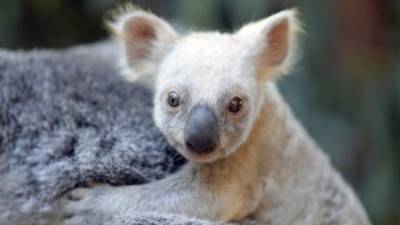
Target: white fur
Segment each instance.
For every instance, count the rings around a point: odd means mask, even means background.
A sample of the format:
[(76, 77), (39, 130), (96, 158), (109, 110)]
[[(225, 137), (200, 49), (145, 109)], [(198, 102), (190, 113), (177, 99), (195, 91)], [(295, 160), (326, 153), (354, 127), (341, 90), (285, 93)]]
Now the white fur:
[[(71, 194), (82, 200), (70, 204), (68, 210), (74, 212), (86, 210), (122, 216), (143, 211), (177, 214), (216, 221), (240, 221), (250, 218), (262, 224), (280, 225), (287, 224), (351, 224), (366, 225), (370, 224), (364, 210), (351, 189), (331, 165), (328, 159), (310, 137), (293, 115), (286, 103), (281, 97), (273, 79), (290, 70), (295, 62), (297, 48), (296, 41), (300, 29), (295, 11), (287, 10), (257, 22), (248, 24), (234, 34), (208, 33), (195, 33), (182, 37), (176, 37), (173, 45), (168, 53), (164, 53), (162, 59), (149, 59), (148, 65), (153, 66), (155, 79), (154, 120), (171, 144), (190, 161), (181, 171), (163, 180), (140, 186), (129, 186), (113, 188), (78, 189)], [(202, 157), (191, 154), (185, 147), (183, 137), (183, 129), (188, 113), (193, 106), (200, 103), (208, 105), (217, 113), (221, 129), (221, 143), (215, 152)], [(268, 70), (268, 80), (261, 79), (253, 59), (270, 46), (264, 46), (270, 30), (283, 19), (288, 21), (288, 51), (282, 63)], [(241, 96), (244, 101), (244, 111), (237, 118), (226, 112), (226, 105), (233, 96)], [(167, 93), (172, 90), (180, 95), (182, 103), (178, 108), (170, 108), (166, 103)], [(165, 46), (161, 43), (152, 46), (154, 53), (159, 51)], [(124, 15), (120, 20), (122, 24), (130, 15)], [(151, 19), (160, 20), (152, 15)]]

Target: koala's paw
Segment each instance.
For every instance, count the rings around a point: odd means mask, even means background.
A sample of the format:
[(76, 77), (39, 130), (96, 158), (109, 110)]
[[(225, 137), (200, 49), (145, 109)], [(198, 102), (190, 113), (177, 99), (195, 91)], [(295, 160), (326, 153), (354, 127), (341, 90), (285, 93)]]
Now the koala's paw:
[(82, 225), (101, 224), (105, 224), (111, 217), (113, 211), (111, 207), (118, 200), (113, 197), (115, 187), (104, 185), (87, 188), (78, 188), (73, 190), (65, 195), (61, 200), (61, 206), (63, 213), (64, 217), (62, 225)]

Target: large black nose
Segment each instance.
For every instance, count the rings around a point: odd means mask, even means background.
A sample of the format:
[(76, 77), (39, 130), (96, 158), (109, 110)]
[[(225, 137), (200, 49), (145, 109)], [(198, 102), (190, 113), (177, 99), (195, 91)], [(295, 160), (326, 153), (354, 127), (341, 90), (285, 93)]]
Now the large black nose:
[(205, 105), (196, 105), (191, 110), (187, 119), (184, 131), (185, 144), (188, 150), (201, 154), (202, 153), (208, 153), (214, 151), (218, 143), (219, 139), (219, 130), (218, 119), (213, 110)]

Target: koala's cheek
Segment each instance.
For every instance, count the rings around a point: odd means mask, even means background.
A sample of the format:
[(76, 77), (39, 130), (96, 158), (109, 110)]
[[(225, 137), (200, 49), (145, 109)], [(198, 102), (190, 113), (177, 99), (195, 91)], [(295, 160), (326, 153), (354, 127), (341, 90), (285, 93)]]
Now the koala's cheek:
[(245, 138), (245, 134), (243, 124), (237, 125), (239, 124), (231, 124), (230, 127), (226, 127), (226, 131), (221, 137), (221, 148), (224, 148), (226, 154), (228, 155), (236, 151)]
[(165, 128), (162, 132), (166, 137), (171, 145), (176, 148), (179, 149), (183, 147), (184, 145), (183, 136), (182, 132), (179, 131), (179, 129), (174, 129), (170, 127), (169, 128)]
[(220, 139), (220, 148), (227, 148), (225, 147), (229, 146), (230, 141), (229, 138), (230, 140), (229, 136), (228, 136), (224, 133), (222, 133)]
[(157, 127), (158, 126), (161, 130), (162, 126), (162, 125), (164, 121), (164, 117), (162, 113), (161, 112), (160, 106), (156, 106), (158, 105), (156, 103), (153, 110), (153, 119)]
[(156, 125), (160, 130), (164, 132), (170, 127), (171, 127), (171, 120), (170, 116), (166, 113), (165, 113), (164, 109), (160, 106), (155, 106), (154, 108), (153, 115), (153, 119)]

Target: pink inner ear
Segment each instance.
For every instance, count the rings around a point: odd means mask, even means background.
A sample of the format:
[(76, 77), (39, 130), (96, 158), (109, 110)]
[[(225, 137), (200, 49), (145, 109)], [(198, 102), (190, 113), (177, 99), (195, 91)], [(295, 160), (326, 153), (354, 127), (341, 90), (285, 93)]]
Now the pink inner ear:
[(267, 46), (266, 44), (267, 49), (265, 57), (269, 65), (276, 66), (280, 65), (285, 59), (288, 53), (289, 37), (288, 38), (289, 30), (289, 23), (287, 18), (284, 19), (276, 24), (275, 24), (267, 34)]
[(151, 44), (156, 38), (156, 31), (151, 21), (150, 21), (145, 18), (137, 17), (128, 20), (124, 25), (123, 31), (125, 44), (126, 48), (126, 52), (129, 63), (133, 63), (134, 61), (143, 59), (147, 57), (151, 52)]

